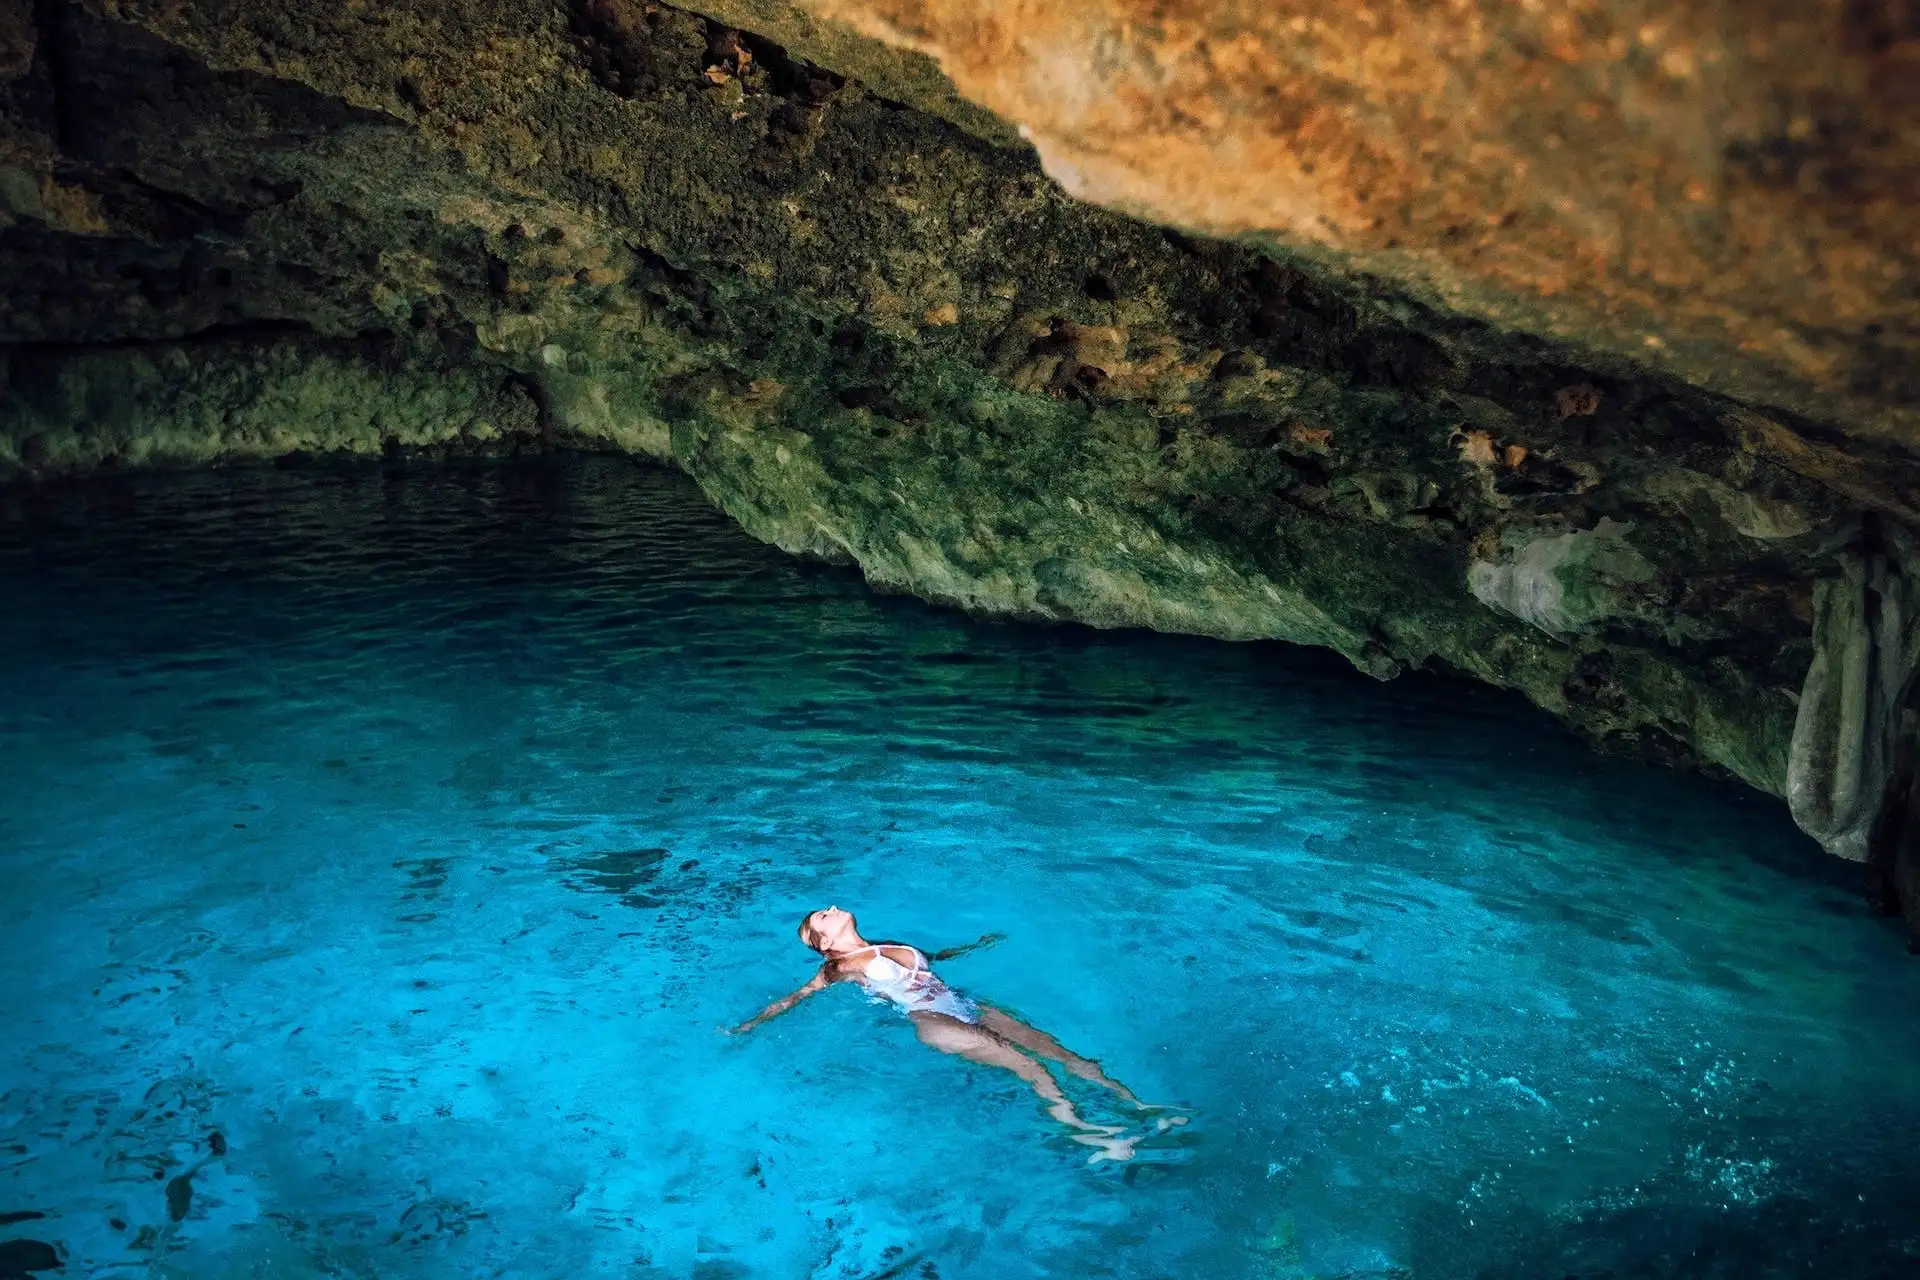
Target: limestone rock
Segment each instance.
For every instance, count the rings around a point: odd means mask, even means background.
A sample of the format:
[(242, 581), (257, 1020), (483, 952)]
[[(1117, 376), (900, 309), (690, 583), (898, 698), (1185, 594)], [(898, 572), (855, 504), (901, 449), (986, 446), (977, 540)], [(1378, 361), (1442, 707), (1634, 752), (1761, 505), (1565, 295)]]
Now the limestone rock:
[[(837, 22), (822, 21), (787, 0), (700, 0), (685, 7), (775, 45), (788, 54), (851, 80), (871, 92), (947, 120), (980, 137), (1006, 146), (1025, 147), (1017, 128), (961, 95), (934, 61), (923, 54), (898, 49)], [(587, 10), (644, 7), (633, 0), (596, 0)]]
[(1346, 270), (1370, 273), (1485, 320), (1648, 362), (1705, 385), (1920, 447), (1920, 243), (1911, 229), (1920, 183), (1920, 10), (1905, 2), (1651, 0), (1463, 0), (1445, 5), (1375, 0), (1333, 5), (1307, 0), (1082, 0), (796, 0), (808, 12), (935, 58), (965, 96), (1018, 125), (1071, 194), (1193, 231), (1274, 238)]
[(1796, 822), (1831, 852), (1857, 862), (1870, 859), (1869, 839), (1885, 806), (1901, 744), (1903, 711), (1920, 657), (1920, 615), (1900, 557), (1880, 550), (1846, 556), (1838, 576), (1821, 581), (1816, 592), (1814, 653), (1798, 705), (1786, 794)]
[(34, 24), (31, 0), (0, 0), (0, 82), (13, 80), (25, 73), (31, 65), (35, 48), (37, 34)]
[[(790, 550), (856, 563), (873, 583), (986, 613), (1328, 645), (1374, 676), (1435, 667), (1517, 690), (1611, 751), (1712, 768), (1794, 801), (1802, 821), (1845, 853), (1873, 811), (1874, 776), (1905, 777), (1902, 751), (1873, 745), (1904, 720), (1895, 639), (1874, 640), (1875, 701), (1852, 693), (1864, 597), (1820, 584), (1920, 526), (1920, 488), (1880, 384), (1856, 375), (1813, 416), (1711, 389), (1779, 386), (1753, 278), (1736, 273), (1702, 295), (1723, 328), (1702, 339), (1691, 241), (1646, 240), (1674, 252), (1672, 285), (1539, 294), (1534, 269), (1560, 230), (1514, 250), (1501, 325), (1474, 290), (1363, 274), (1397, 254), (1462, 282), (1468, 244), (1426, 235), (1478, 171), (1447, 147), (1399, 156), (1402, 177), (1427, 163), (1440, 187), (1406, 195), (1411, 238), (1389, 251), (1359, 222), (1294, 249), (1191, 236), (1074, 200), (918, 61), (767, 0), (711, 0), (711, 15), (642, 0), (399, 0), (361, 8), (280, 0), (49, 0), (35, 6), (25, 67), (0, 90), (0, 479), (32, 480), (113, 465), (212, 465), (302, 451), (399, 454), (607, 447), (672, 461), (754, 534)], [(1672, 309), (1666, 352), (1742, 350), (1714, 370), (1630, 362), (1608, 335), (1641, 305)], [(1766, 300), (1768, 323), (1822, 343), (1813, 307), (1837, 306), (1843, 273)], [(1007, 76), (1026, 76), (1031, 34), (1099, 18), (1100, 8), (1033, 10), (1004, 36)], [(1356, 92), (1325, 117), (1331, 148), (1400, 119)], [(1453, 112), (1433, 128), (1498, 139), (1519, 117)], [(1186, 78), (1175, 23), (1129, 35)], [(1156, 106), (1094, 97), (1076, 107), (1089, 123)], [(914, 38), (930, 47), (961, 5), (930, 4)], [(1095, 69), (1134, 75), (1139, 49), (1121, 40)], [(1541, 189), (1611, 204), (1546, 165)], [(1410, 59), (1411, 26), (1358, 48)], [(1496, 64), (1532, 17), (1487, 35)], [(1312, 20), (1349, 35), (1367, 6)], [(1323, 72), (1373, 84), (1365, 65), (1326, 62)], [(1192, 136), (1230, 137), (1231, 110)], [(1054, 55), (1070, 71), (1082, 47), (1063, 37)], [(1195, 166), (1193, 199), (1220, 176)]]
[(395, 353), (376, 344), (268, 341), (236, 338), (191, 344), (156, 344), (129, 351), (82, 351), (45, 363), (18, 358), (0, 407), (0, 472), (71, 475), (111, 467), (187, 466), (275, 458), (298, 452), (354, 454), (376, 457), (402, 448), (415, 452), (484, 452), (538, 439), (539, 410), (525, 384), (504, 371), (452, 360), (443, 352)]
[(1571, 632), (1591, 630), (1606, 619), (1634, 612), (1621, 597), (1656, 577), (1654, 569), (1627, 541), (1628, 527), (1603, 517), (1595, 528), (1530, 539), (1500, 563), (1477, 561), (1469, 567), (1468, 586), (1477, 599), (1534, 625), (1550, 636), (1563, 639)]

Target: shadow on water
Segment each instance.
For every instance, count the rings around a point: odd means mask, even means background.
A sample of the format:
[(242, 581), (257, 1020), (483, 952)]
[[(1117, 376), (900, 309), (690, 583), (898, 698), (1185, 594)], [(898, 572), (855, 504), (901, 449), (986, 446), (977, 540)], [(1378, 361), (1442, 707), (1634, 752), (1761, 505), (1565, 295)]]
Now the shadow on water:
[[(565, 884), (582, 891), (612, 894), (624, 906), (640, 909), (657, 909), (665, 904), (665, 898), (654, 893), (664, 866), (672, 856), (668, 849), (661, 847), (623, 850), (611, 850), (556, 858), (556, 865), (567, 869)], [(691, 872), (699, 864), (690, 859), (678, 865), (681, 872)]]
[(1545, 1221), (1508, 1226), (1525, 1239), (1471, 1272), (1458, 1272), (1459, 1254), (1445, 1247), (1413, 1264), (1413, 1274), (1423, 1276), (1471, 1274), (1482, 1280), (1773, 1280), (1840, 1275), (1851, 1280), (1908, 1280), (1920, 1272), (1920, 1195), (1905, 1181), (1899, 1186), (1870, 1186), (1871, 1195), (1854, 1200), (1855, 1186), (1828, 1188), (1829, 1193), (1774, 1196), (1747, 1203), (1715, 1207), (1676, 1198), (1590, 1214), (1573, 1223)]
[(1514, 1280), (1784, 1280), (1818, 1276), (1865, 1280), (1902, 1280), (1920, 1274), (1920, 1180), (1912, 1175), (1910, 1135), (1892, 1133), (1860, 1113), (1830, 1118), (1829, 1148), (1812, 1165), (1793, 1131), (1793, 1120), (1770, 1098), (1741, 1112), (1736, 1128), (1720, 1130), (1717, 1141), (1738, 1148), (1744, 1158), (1713, 1157), (1715, 1138), (1703, 1132), (1700, 1142), (1673, 1153), (1661, 1171), (1546, 1214), (1521, 1204), (1429, 1199), (1414, 1215), (1406, 1260), (1411, 1276)]

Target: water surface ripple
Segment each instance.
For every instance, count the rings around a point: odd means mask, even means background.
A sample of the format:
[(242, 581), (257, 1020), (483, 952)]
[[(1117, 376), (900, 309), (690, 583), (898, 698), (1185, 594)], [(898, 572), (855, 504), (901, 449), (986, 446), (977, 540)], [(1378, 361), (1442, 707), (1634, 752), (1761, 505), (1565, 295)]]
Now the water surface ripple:
[[(72, 1276), (613, 1277), (1191, 1277), (1888, 1276), (1920, 1274), (1920, 971), (1771, 799), (1593, 757), (1541, 716), (1503, 696), (1421, 677), (1376, 685), (1328, 656), (1278, 647), (987, 623), (869, 593), (850, 572), (795, 562), (743, 538), (678, 478), (606, 459), (405, 471), (296, 469), (148, 478), (0, 496), (0, 971), (7, 1047), (0, 1071), (0, 1236), (54, 1243)], [(1090, 1167), (1010, 1079), (923, 1050), (898, 1017), (838, 988), (742, 1040), (716, 1033), (808, 975), (794, 922), (827, 900), (856, 908), (873, 932), (938, 947), (1001, 931), (1003, 944), (942, 967), (954, 984), (1023, 1013), (1146, 1094), (1193, 1105), (1197, 1121), (1124, 1167)]]

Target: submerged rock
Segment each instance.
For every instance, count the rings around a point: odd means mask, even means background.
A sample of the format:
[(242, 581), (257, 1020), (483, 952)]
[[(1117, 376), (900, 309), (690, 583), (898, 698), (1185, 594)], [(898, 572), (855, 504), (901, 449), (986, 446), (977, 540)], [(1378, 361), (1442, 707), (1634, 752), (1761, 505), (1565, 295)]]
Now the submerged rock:
[[(1860, 857), (1909, 767), (1902, 743), (1911, 645), (1883, 621), (1903, 569), (1874, 559), (1919, 522), (1899, 386), (1838, 365), (1780, 375), (1774, 337), (1748, 343), (1723, 379), (1685, 281), (1612, 314), (1619, 278), (1569, 258), (1546, 323), (1539, 276), (1522, 262), (1512, 310), (1387, 261), (1442, 262), (1457, 284), (1480, 230), (1451, 239), (1416, 217), (1394, 250), (1356, 233), (1255, 246), (1187, 236), (1071, 199), (1009, 127), (962, 97), (978, 88), (940, 33), (963, 6), (930, 6), (922, 45), (955, 75), (777, 0), (722, 0), (705, 14), (655, 3), (395, 0), (379, 16), (286, 1), (96, 7), (56, 0), (0, 14), (0, 477), (34, 480), (118, 466), (204, 465), (309, 452), (403, 457), (589, 446), (643, 454), (682, 468), (750, 532), (792, 551), (857, 564), (872, 583), (983, 613), (1327, 645), (1375, 676), (1438, 667), (1518, 690), (1611, 750), (1719, 770), (1779, 796), (1834, 851)], [(1726, 341), (1785, 318), (1742, 280), (1728, 284)], [(1590, 175), (1613, 210), (1633, 170)]]
[(54, 1247), (39, 1240), (20, 1238), (0, 1241), (0, 1280), (27, 1280), (33, 1273), (63, 1269), (64, 1265)]
[(167, 1182), (165, 1189), (165, 1198), (168, 1218), (174, 1222), (184, 1220), (190, 1212), (193, 1198), (192, 1171), (174, 1177)]

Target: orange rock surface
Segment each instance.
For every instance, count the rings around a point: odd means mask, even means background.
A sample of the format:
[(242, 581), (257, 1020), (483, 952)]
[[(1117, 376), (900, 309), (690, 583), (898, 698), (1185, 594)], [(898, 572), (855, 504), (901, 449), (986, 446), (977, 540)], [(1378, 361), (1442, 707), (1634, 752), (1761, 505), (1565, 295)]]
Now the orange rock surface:
[(1920, 443), (1920, 0), (1239, 0), (798, 0), (802, 9), (936, 59), (965, 96), (1018, 125), (1071, 193), (1154, 220), (1219, 235), (1262, 237), (1412, 289), (1418, 297), (1500, 324), (1652, 363), (1717, 391), (1787, 406), (1862, 434)]

